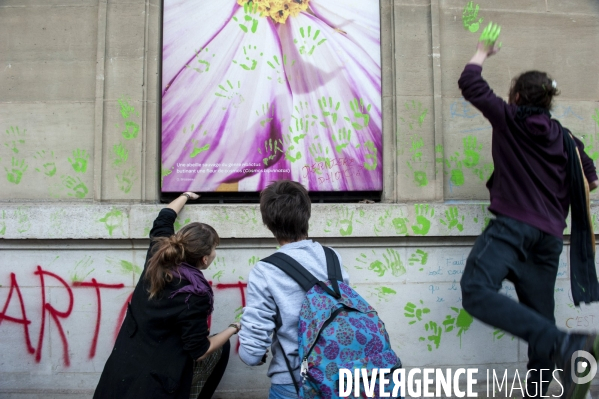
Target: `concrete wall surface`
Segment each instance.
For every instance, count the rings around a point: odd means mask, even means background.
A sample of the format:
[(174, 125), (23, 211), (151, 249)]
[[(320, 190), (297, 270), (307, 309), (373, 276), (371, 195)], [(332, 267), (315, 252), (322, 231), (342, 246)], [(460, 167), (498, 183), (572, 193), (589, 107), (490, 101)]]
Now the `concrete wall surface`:
[[(125, 313), (125, 306), (142, 269), (152, 222), (159, 209), (160, 171), (160, 49), (162, 0), (1, 0), (0, 9), (0, 301), (0, 398), (90, 398)], [(490, 126), (484, 117), (462, 98), (456, 82), (464, 65), (472, 56), (478, 36), (489, 21), (501, 23), (503, 50), (485, 63), (484, 76), (497, 93), (506, 96), (513, 76), (532, 68), (550, 72), (561, 91), (552, 114), (584, 141), (589, 155), (599, 161), (599, 56), (593, 47), (599, 40), (599, 3), (594, 0), (481, 0), (469, 9), (466, 0), (380, 0), (384, 123), (384, 188), (380, 204), (314, 204), (309, 236), (338, 249), (355, 288), (379, 311), (388, 328), (395, 349), (407, 367), (479, 367), (479, 390), (485, 392), (486, 370), (525, 370), (527, 347), (524, 342), (472, 319), (462, 308), (459, 282), (471, 245), (490, 220), (485, 182), (492, 171)], [(247, 277), (255, 262), (275, 250), (275, 241), (263, 226), (258, 207), (250, 204), (188, 205), (178, 217), (177, 228), (197, 219), (215, 227), (223, 239), (215, 261), (205, 274), (215, 287), (216, 303), (211, 323), (215, 333), (233, 321), (244, 305)], [(557, 325), (566, 331), (599, 329), (599, 306), (573, 307), (570, 295), (568, 245), (564, 246), (555, 292)], [(265, 366), (250, 369), (233, 354), (217, 397), (264, 398), (269, 385)], [(592, 204), (594, 228), (599, 229), (599, 206)], [(514, 285), (506, 283), (501, 291), (515, 299)]]

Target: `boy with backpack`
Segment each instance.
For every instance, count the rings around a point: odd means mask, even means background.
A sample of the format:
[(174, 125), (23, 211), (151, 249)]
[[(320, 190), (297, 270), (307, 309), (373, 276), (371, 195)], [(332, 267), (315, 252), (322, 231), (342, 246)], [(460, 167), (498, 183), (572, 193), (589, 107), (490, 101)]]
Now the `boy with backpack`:
[[(311, 202), (307, 190), (297, 182), (281, 180), (271, 183), (260, 195), (260, 208), (264, 224), (274, 235), (280, 246), (276, 253), (258, 262), (250, 273), (242, 322), (243, 328), (239, 334), (239, 355), (245, 363), (252, 366), (264, 364), (268, 350), (272, 346), (272, 359), (267, 373), (271, 380), (269, 399), (280, 399), (304, 397), (339, 398), (339, 368), (351, 368), (359, 366), (383, 368), (401, 367), (400, 361), (390, 348), (388, 336), (375, 311), (350, 288), (348, 275), (340, 266), (340, 257), (336, 252), (308, 239), (309, 219), (311, 215)], [(365, 354), (371, 364), (358, 364)], [(371, 348), (370, 353), (363, 348)]]

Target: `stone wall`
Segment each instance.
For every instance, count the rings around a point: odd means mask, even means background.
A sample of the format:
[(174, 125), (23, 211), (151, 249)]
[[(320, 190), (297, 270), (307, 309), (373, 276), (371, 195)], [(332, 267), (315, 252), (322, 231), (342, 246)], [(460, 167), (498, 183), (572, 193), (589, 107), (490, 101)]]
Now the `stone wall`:
[[(124, 308), (143, 266), (149, 229), (158, 209), (160, 180), (158, 120), (161, 18), (161, 0), (3, 0), (0, 4), (0, 125), (3, 132), (0, 149), (0, 325), (0, 396), (10, 398), (41, 397), (91, 397), (123, 316)], [(459, 281), (470, 247), (491, 216), (485, 209), (488, 196), (484, 183), (491, 172), (490, 127), (483, 116), (461, 98), (456, 79), (471, 56), (481, 30), (490, 20), (502, 24), (503, 51), (486, 62), (484, 75), (498, 94), (507, 95), (510, 79), (526, 69), (548, 70), (562, 91), (553, 114), (583, 140), (595, 162), (599, 157), (599, 75), (595, 74), (599, 57), (593, 47), (599, 38), (599, 4), (593, 0), (482, 0), (475, 22), (483, 18), (480, 28), (471, 23), (466, 30), (462, 18), (467, 1), (381, 0), (384, 131), (384, 188), (381, 204), (314, 204), (310, 236), (339, 249), (356, 289), (378, 309), (387, 325), (396, 350), (407, 367), (480, 367), (482, 381), (487, 368), (521, 370), (526, 359), (526, 344), (469, 318), (461, 307)], [(216, 308), (212, 322), (214, 332), (230, 323), (244, 304), (244, 286), (253, 263), (275, 250), (275, 242), (262, 225), (257, 205), (189, 205), (178, 218), (180, 226), (197, 219), (213, 224), (223, 239), (216, 261), (206, 273), (216, 288)], [(573, 308), (569, 293), (567, 246), (562, 257), (556, 290), (556, 323), (563, 329), (598, 328), (598, 307)], [(233, 356), (219, 394), (223, 397), (264, 397), (268, 386), (265, 366), (252, 369)], [(515, 298), (513, 286), (505, 284), (503, 292)], [(593, 206), (594, 222), (599, 209)]]

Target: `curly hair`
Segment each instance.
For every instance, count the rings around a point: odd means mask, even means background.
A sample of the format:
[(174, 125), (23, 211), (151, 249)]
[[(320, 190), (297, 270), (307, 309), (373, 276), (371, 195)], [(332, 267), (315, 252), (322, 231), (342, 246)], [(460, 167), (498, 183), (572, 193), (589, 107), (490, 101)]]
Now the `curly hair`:
[(552, 106), (553, 97), (559, 95), (560, 93), (556, 86), (555, 82), (547, 73), (533, 70), (525, 72), (512, 80), (509, 95), (509, 102), (521, 106), (532, 106), (551, 110)]

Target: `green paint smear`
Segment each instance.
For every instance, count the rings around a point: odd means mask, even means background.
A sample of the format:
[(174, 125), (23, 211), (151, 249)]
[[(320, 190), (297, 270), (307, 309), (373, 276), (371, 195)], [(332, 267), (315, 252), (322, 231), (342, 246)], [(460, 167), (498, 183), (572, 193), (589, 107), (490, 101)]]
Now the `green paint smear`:
[(142, 271), (141, 267), (138, 266), (132, 263), (125, 260), (120, 260), (119, 264), (122, 270), (126, 272), (132, 272), (139, 275)]
[(397, 293), (396, 291), (390, 288), (386, 287), (380, 287), (379, 290), (381, 294), (386, 295), (391, 294), (393, 295)]
[(124, 221), (125, 217), (121, 211), (117, 209), (113, 209), (102, 218), (98, 220), (103, 223), (108, 231), (110, 236), (112, 236), (113, 232), (117, 227), (121, 227)]

